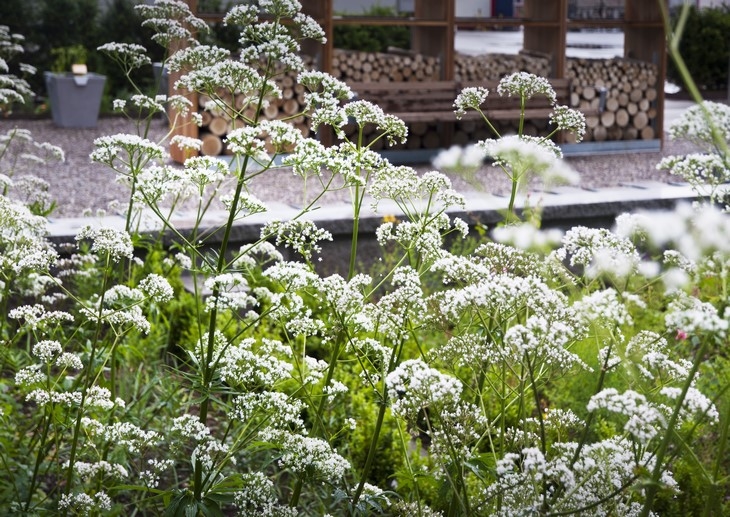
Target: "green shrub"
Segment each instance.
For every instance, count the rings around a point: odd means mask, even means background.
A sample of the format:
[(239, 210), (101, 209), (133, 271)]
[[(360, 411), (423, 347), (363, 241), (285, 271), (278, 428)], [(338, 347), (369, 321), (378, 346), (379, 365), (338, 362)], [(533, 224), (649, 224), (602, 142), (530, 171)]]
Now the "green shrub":
[[(707, 90), (721, 90), (727, 88), (730, 56), (730, 7), (723, 7), (699, 9), (691, 8), (680, 44), (679, 51), (685, 60), (690, 73), (700, 88)], [(671, 81), (683, 86), (681, 77), (673, 61), (668, 59), (667, 78)]]
[[(410, 31), (407, 27), (399, 26), (377, 26), (355, 25), (339, 25), (334, 28), (334, 44), (336, 48), (372, 52), (386, 52), (389, 46), (405, 49), (410, 48)], [(362, 14), (366, 16), (392, 17), (397, 15), (391, 7), (374, 6)]]

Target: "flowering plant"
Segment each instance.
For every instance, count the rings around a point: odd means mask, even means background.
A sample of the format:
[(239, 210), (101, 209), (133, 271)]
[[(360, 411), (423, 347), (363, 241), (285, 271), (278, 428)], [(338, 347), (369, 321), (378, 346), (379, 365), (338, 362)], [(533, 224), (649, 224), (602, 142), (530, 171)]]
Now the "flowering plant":
[[(717, 353), (728, 337), (727, 271), (730, 250), (705, 232), (730, 232), (726, 217), (713, 207), (662, 214), (673, 223), (657, 225), (645, 215), (621, 216), (614, 230), (578, 227), (559, 235), (516, 224), (505, 225), (463, 254), (447, 247), (447, 238), (467, 237), (469, 226), (452, 214), (465, 203), (444, 174), (393, 165), (341, 129), (347, 123), (377, 125), (380, 138), (401, 142), (408, 135), (403, 122), (365, 101), (352, 101), (348, 85), (303, 66), (298, 37), (322, 38), (322, 32), (294, 0), (264, 0), (231, 8), (225, 22), (241, 29), (241, 59), (225, 59), (225, 51), (196, 44), (190, 28), (205, 29), (181, 1), (161, 0), (139, 7), (161, 42), (177, 49), (167, 64), (184, 73), (176, 86), (209, 96), (212, 105), (244, 124), (227, 136), (232, 158), (191, 157), (180, 168), (167, 164), (165, 148), (140, 134), (99, 137), (92, 159), (107, 164), (130, 189), (125, 229), (89, 224), (69, 248), (57, 249), (45, 239), (46, 222), (18, 200), (0, 196), (0, 284), (2, 356), (0, 458), (0, 506), (6, 513), (80, 515), (141, 513), (175, 515), (498, 515), (539, 514), (650, 515), (687, 489), (673, 468), (690, 463), (703, 472), (702, 482), (715, 488), (727, 468), (725, 444), (717, 445), (717, 463), (708, 469), (688, 444), (694, 439), (728, 435), (728, 408), (719, 399), (728, 386)], [(251, 182), (258, 174), (288, 174), (320, 185), (294, 218), (266, 222), (257, 241), (233, 247), (236, 223), (267, 211)], [(354, 218), (349, 259), (341, 274), (323, 275), (316, 266), (330, 233), (310, 217), (323, 194), (332, 188), (350, 191)], [(329, 126), (339, 138), (331, 147), (306, 137), (283, 121), (265, 121), (262, 108), (281, 94), (275, 79), (284, 67), (299, 70), (298, 80), (307, 90), (305, 111), (315, 127)], [(365, 202), (399, 211), (376, 230), (386, 264), (371, 275), (361, 270), (360, 215)], [(543, 141), (508, 138), (488, 145), (504, 169), (517, 171), (516, 162), (541, 165)], [(504, 90), (522, 95), (551, 93), (538, 78), (519, 76), (506, 80)], [(219, 198), (228, 215), (214, 242), (203, 218), (213, 198)], [(156, 217), (175, 241), (172, 247), (141, 231), (145, 214)], [(144, 62), (137, 47), (106, 45), (104, 49), (128, 67)], [(196, 208), (192, 229), (177, 227), (169, 212), (185, 200)], [(139, 98), (135, 102), (151, 107), (168, 101), (190, 111), (183, 99)], [(235, 92), (245, 92), (252, 112), (226, 100)], [(456, 106), (479, 108), (466, 91)], [(680, 223), (692, 232), (665, 234)], [(176, 144), (195, 148), (195, 141), (177, 138)]]

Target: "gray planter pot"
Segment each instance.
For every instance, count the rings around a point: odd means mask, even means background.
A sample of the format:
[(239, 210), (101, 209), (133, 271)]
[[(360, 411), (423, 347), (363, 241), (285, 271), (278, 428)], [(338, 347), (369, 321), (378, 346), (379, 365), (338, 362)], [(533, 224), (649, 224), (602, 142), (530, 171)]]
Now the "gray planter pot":
[(91, 73), (83, 75), (78, 75), (59, 73), (45, 72), (44, 76), (49, 97), (53, 121), (58, 127), (77, 128), (96, 128), (106, 77), (102, 75)]
[(158, 85), (157, 92), (158, 95), (168, 95), (168, 84), (169, 74), (168, 69), (165, 65), (164, 69), (161, 62), (156, 62), (152, 63), (155, 82)]

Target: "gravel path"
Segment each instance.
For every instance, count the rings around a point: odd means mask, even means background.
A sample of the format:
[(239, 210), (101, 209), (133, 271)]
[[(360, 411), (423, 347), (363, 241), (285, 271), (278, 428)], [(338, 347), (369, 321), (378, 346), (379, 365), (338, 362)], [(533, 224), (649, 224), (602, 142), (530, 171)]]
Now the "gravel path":
[[(125, 187), (116, 183), (114, 173), (104, 166), (91, 162), (89, 155), (94, 148), (93, 140), (100, 136), (122, 133), (136, 133), (134, 123), (122, 118), (101, 118), (96, 129), (79, 129), (57, 128), (49, 119), (31, 120), (0, 120), (0, 132), (4, 133), (14, 127), (30, 130), (36, 142), (47, 142), (63, 147), (67, 161), (45, 168), (29, 171), (50, 183), (50, 191), (59, 206), (53, 215), (57, 217), (77, 217), (86, 209), (106, 209), (111, 201), (126, 200), (127, 192)], [(605, 187), (614, 187), (622, 184), (649, 181), (670, 182), (678, 179), (654, 168), (663, 155), (688, 153), (694, 148), (686, 142), (674, 142), (667, 139), (662, 152), (639, 152), (628, 154), (613, 154), (584, 157), (568, 157), (568, 162), (581, 175), (580, 187), (593, 189)], [(301, 205), (304, 185), (286, 171), (273, 171), (258, 177), (252, 187), (252, 192), (263, 201), (276, 201), (294, 205)], [(498, 170), (486, 165), (476, 175), (477, 181), (489, 187), (482, 190), (487, 194), (504, 194), (510, 189), (506, 179)], [(150, 140), (157, 141), (164, 137), (168, 127), (159, 119), (153, 121), (150, 136)], [(350, 197), (346, 191), (341, 190), (329, 194), (324, 201), (329, 203), (346, 202)], [(462, 178), (452, 175), (454, 187), (461, 192), (474, 191), (474, 187)], [(417, 170), (430, 170), (429, 165), (422, 165)], [(314, 191), (314, 185), (308, 189)]]

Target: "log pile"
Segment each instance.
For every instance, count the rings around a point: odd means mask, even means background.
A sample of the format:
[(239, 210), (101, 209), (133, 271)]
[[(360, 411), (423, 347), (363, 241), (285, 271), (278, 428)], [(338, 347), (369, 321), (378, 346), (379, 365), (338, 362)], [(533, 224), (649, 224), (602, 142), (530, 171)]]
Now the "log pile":
[(594, 112), (599, 108), (603, 90), (604, 110), (599, 114), (591, 114), (585, 118), (587, 129), (584, 141), (626, 140), (647, 140), (657, 138), (654, 121), (657, 115), (656, 107), (658, 72), (656, 65), (649, 63), (626, 59), (574, 59), (567, 59), (568, 77), (572, 79), (571, 105), (576, 108)]
[[(587, 112), (585, 141), (656, 139), (655, 128), (658, 70), (654, 64), (626, 59), (597, 59), (569, 58), (567, 62), (567, 74), (572, 80), (571, 106)], [(440, 73), (440, 59), (397, 49), (390, 49), (389, 53), (370, 53), (335, 49), (332, 74), (342, 81), (425, 81), (438, 80)], [(523, 52), (517, 55), (488, 54), (477, 56), (457, 55), (455, 59), (455, 80), (469, 82), (497, 79), (515, 71), (525, 71), (545, 77), (549, 76), (550, 58), (541, 54)], [(448, 128), (442, 123), (421, 123), (409, 125), (409, 138), (407, 144), (396, 147), (406, 149), (439, 148), (444, 146), (444, 138), (455, 144), (465, 144), (493, 137), (482, 124), (471, 122), (457, 122)], [(280, 75), (277, 81), (283, 96), (262, 109), (261, 115), (268, 119), (289, 119), (307, 137), (310, 132), (309, 119), (295, 115), (303, 110), (304, 102), (304, 88), (296, 82), (296, 73), (291, 72)], [(201, 95), (199, 100), (200, 110), (204, 120), (198, 136), (203, 142), (202, 154), (211, 155), (226, 154), (225, 135), (235, 127), (230, 116), (219, 109), (205, 109), (209, 100)], [(244, 95), (238, 94), (231, 100), (248, 118), (253, 118), (255, 109)], [(524, 129), (527, 134), (542, 134), (547, 128), (530, 121)], [(516, 130), (506, 123), (497, 128), (504, 134)], [(382, 148), (383, 141), (375, 143), (375, 149)]]
[(399, 49), (392, 49), (387, 53), (364, 52), (339, 49), (335, 49), (332, 61), (332, 75), (342, 81), (359, 82), (375, 82), (430, 81), (439, 79), (441, 69), (439, 58)]
[[(296, 82), (297, 72), (289, 71), (277, 75), (276, 82), (282, 93), (281, 98), (272, 100), (262, 108), (260, 117), (271, 120), (285, 119), (294, 124), (306, 138), (310, 133), (310, 126), (308, 118), (298, 114), (302, 112), (304, 107), (304, 86)], [(203, 123), (200, 128), (198, 137), (202, 142), (201, 154), (210, 155), (231, 154), (225, 144), (225, 137), (231, 130), (242, 127), (244, 121), (239, 117), (234, 122), (231, 114), (214, 106), (206, 95), (198, 95), (199, 110), (203, 119)], [(231, 98), (222, 95), (227, 104), (231, 104), (247, 118), (253, 120), (256, 115), (256, 99), (252, 99), (240, 92)], [(267, 151), (271, 151), (271, 147), (267, 147)], [(312, 66), (311, 60), (307, 65)]]
[(543, 54), (530, 53), (524, 51), (518, 54), (487, 54), (476, 56), (470, 56), (457, 54), (455, 58), (454, 80), (468, 82), (497, 80), (514, 72), (523, 71), (544, 77), (549, 77), (551, 65), (549, 57)]

